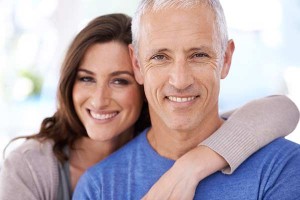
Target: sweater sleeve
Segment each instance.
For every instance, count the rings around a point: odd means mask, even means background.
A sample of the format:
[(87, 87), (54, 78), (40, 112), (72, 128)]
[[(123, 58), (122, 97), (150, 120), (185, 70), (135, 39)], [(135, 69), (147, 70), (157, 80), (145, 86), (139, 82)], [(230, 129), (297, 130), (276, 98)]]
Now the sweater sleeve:
[(225, 113), (221, 116), (224, 118), (228, 118), (224, 124), (212, 135), (201, 143), (198, 145), (203, 145), (209, 147), (223, 157), (228, 162), (229, 166), (223, 170), (224, 173), (229, 174), (233, 173), (238, 166), (252, 154), (278, 137), (284, 137), (293, 131), (296, 127), (299, 120), (299, 111), (297, 107), (288, 97), (281, 95), (275, 95), (251, 101), (240, 108), (230, 112)]
[(0, 172), (0, 200), (23, 199), (38, 200), (42, 199), (47, 200), (57, 199), (57, 193), (59, 180), (58, 163), (52, 151), (52, 143), (47, 141), (48, 142), (41, 143), (36, 140), (32, 139), (26, 141), (10, 153), (4, 162)]
[(24, 157), (20, 154), (15, 152), (11, 152), (9, 156), (5, 161), (1, 169), (0, 180), (0, 200), (21, 199), (28, 199), (37, 200), (39, 199), (37, 189), (28, 163)]

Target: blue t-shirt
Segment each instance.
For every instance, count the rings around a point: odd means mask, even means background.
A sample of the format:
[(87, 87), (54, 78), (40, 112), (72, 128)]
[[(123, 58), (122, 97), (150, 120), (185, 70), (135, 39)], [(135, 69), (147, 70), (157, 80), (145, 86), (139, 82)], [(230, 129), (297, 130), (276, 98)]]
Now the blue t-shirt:
[[(195, 199), (208, 200), (250, 200), (254, 199), (283, 200), (300, 200), (300, 145), (282, 138), (280, 138), (271, 143), (260, 150), (247, 159), (232, 175), (226, 175), (220, 172), (215, 173), (200, 182), (196, 190)], [(73, 196), (74, 200), (98, 200), (96, 199), (110, 200), (141, 199), (159, 178), (163, 174), (174, 164), (174, 161), (161, 156), (151, 147), (146, 137), (147, 129), (125, 146), (100, 163), (97, 164), (91, 168), (80, 178)]]

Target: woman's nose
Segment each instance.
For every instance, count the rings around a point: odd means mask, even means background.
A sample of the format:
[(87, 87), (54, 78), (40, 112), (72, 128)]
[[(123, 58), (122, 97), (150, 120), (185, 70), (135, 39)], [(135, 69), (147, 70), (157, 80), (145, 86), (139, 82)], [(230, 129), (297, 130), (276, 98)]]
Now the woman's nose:
[(106, 107), (110, 104), (111, 98), (111, 94), (110, 89), (108, 85), (103, 84), (98, 86), (97, 86), (91, 95), (91, 103), (95, 110), (96, 109), (101, 109)]

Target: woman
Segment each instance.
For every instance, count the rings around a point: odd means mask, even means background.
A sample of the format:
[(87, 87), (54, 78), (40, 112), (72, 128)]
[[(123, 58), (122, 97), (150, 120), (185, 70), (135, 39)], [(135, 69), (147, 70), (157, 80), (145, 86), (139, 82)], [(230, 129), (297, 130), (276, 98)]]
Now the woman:
[[(75, 38), (69, 48), (62, 66), (58, 91), (58, 107), (56, 112), (53, 116), (43, 120), (39, 133), (26, 137), (26, 141), (21, 146), (11, 153), (4, 163), (1, 173), (0, 199), (70, 199), (79, 177), (87, 168), (102, 160), (122, 146), (146, 127), (150, 126), (147, 110), (147, 104), (144, 100), (142, 88), (135, 81), (127, 47), (131, 42), (131, 18), (122, 14), (112, 14), (99, 17), (90, 22)], [(223, 168), (229, 164), (232, 171), (245, 159), (252, 153), (275, 138), (292, 131), (297, 123), (294, 119), (298, 112), (293, 103), (284, 97), (273, 97), (250, 103), (234, 113), (224, 125), (215, 134), (214, 143), (208, 142), (208, 146), (201, 145), (179, 159), (171, 170), (164, 175), (145, 198), (151, 199), (153, 195), (165, 199), (177, 193), (188, 196), (193, 195), (193, 188), (185, 188), (182, 183), (192, 177), (200, 180), (214, 172)], [(268, 124), (264, 124), (265, 127), (252, 131), (251, 127), (242, 131), (239, 126), (246, 117), (245, 123), (250, 121), (258, 126), (265, 112), (272, 114), (281, 111), (281, 126), (270, 119), (266, 119)], [(259, 142), (253, 143), (250, 139), (241, 144), (230, 141), (218, 140), (227, 134), (234, 138), (249, 137)], [(218, 150), (221, 145), (233, 145), (235, 149), (230, 152), (224, 152)], [(241, 157), (236, 157), (235, 150), (243, 149), (245, 144), (250, 148), (237, 153)], [(165, 190), (157, 192), (157, 187)], [(262, 109), (256, 107), (262, 104)], [(293, 120), (287, 118), (293, 115)], [(255, 118), (252, 122), (249, 118)], [(262, 135), (254, 135), (258, 132)], [(216, 152), (210, 150), (216, 148)], [(282, 124), (287, 124), (283, 128)]]

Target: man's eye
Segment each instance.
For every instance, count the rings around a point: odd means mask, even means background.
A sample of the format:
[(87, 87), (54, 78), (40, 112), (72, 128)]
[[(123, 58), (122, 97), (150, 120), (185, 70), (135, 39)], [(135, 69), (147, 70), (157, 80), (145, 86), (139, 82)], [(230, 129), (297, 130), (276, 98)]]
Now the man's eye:
[(209, 55), (205, 53), (195, 53), (195, 55), (194, 53), (192, 57), (198, 58), (209, 57)]
[(125, 79), (117, 78), (118, 79), (114, 79), (113, 82), (112, 80), (113, 84), (122, 85), (128, 85), (129, 83), (129, 81)]
[(166, 57), (163, 55), (156, 55), (154, 56), (150, 59), (159, 60), (164, 60)]

